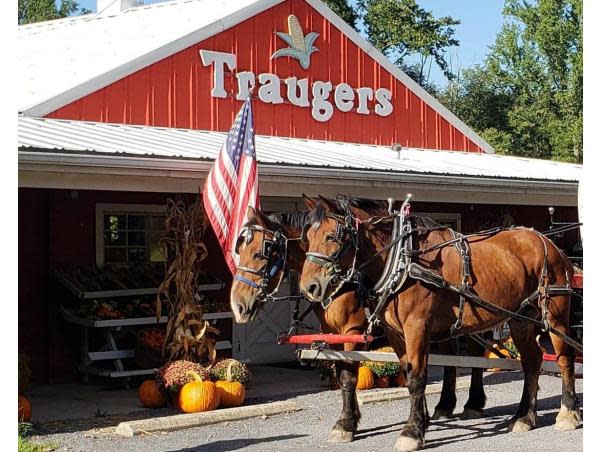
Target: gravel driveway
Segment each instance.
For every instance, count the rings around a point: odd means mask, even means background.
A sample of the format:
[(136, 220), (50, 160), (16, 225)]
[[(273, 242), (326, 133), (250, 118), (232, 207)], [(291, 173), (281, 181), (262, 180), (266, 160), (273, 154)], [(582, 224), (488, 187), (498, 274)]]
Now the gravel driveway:
[[(33, 437), (35, 441), (58, 444), (62, 450), (114, 452), (121, 451), (209, 451), (213, 452), (245, 450), (252, 451), (390, 451), (409, 412), (409, 399), (361, 406), (363, 416), (356, 442), (344, 444), (331, 444), (326, 441), (341, 408), (339, 391), (324, 391), (319, 393), (302, 395), (294, 398), (306, 409), (292, 414), (226, 423), (155, 435), (147, 435), (131, 438), (122, 438), (102, 431), (65, 433)], [(432, 422), (427, 432), (425, 450), (465, 451), (469, 450), (490, 451), (548, 451), (583, 450), (583, 428), (570, 432), (557, 432), (552, 428), (560, 403), (561, 382), (557, 377), (541, 375), (540, 380), (538, 429), (524, 433), (506, 433), (504, 423), (516, 411), (522, 390), (522, 372), (508, 372), (497, 374), (485, 374), (487, 399), (486, 419), (465, 421), (458, 419)], [(460, 414), (468, 395), (467, 391), (459, 391), (456, 413)], [(438, 395), (426, 396), (430, 413), (438, 400)], [(582, 401), (582, 380), (577, 380), (577, 391)]]

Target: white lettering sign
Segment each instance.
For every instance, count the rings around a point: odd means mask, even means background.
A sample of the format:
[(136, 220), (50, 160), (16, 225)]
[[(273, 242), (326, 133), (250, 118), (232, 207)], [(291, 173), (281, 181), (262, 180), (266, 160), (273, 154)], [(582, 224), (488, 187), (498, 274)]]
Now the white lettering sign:
[[(374, 113), (380, 116), (388, 116), (393, 112), (392, 95), (391, 91), (385, 88), (374, 89), (369, 87), (359, 87), (354, 89), (348, 83), (340, 83), (334, 89), (331, 81), (316, 81), (310, 86), (307, 78), (299, 79), (292, 77), (282, 80), (276, 75), (269, 73), (263, 73), (256, 76), (252, 71), (243, 71), (236, 74), (238, 92), (235, 97), (239, 100), (244, 100), (252, 87), (259, 85), (258, 96), (262, 102), (273, 104), (281, 104), (285, 102), (282, 91), (286, 91), (286, 98), (290, 104), (305, 108), (311, 107), (312, 118), (320, 122), (326, 122), (334, 115), (333, 103), (339, 111), (346, 113), (355, 109), (357, 113), (367, 115)], [(225, 87), (225, 65), (232, 72), (236, 67), (236, 56), (232, 54), (203, 50), (199, 51), (203, 66), (210, 66), (213, 71), (213, 85), (211, 92), (212, 97), (227, 98)], [(310, 91), (312, 97), (310, 101), (309, 95)]]

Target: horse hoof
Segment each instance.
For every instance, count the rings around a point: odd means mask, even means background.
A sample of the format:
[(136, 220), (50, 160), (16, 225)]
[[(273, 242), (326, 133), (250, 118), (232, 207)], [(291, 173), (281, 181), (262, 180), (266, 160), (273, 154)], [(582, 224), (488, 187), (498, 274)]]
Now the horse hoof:
[(413, 437), (400, 436), (396, 441), (395, 446), (395, 450), (401, 452), (409, 452), (417, 450), (421, 447), (422, 443), (419, 439), (411, 438)]
[(344, 443), (351, 442), (354, 440), (354, 436), (353, 432), (346, 431), (340, 430), (332, 430), (328, 442), (335, 443)]
[(508, 432), (524, 432), (529, 431), (536, 427), (536, 421), (528, 416), (517, 419), (513, 418), (510, 423), (508, 427)]
[(558, 431), (568, 431), (575, 430), (581, 421), (581, 417), (578, 409), (576, 410), (570, 410), (564, 406), (561, 406), (559, 413), (556, 418), (554, 429)]
[(461, 416), (462, 421), (463, 420), (480, 419), (484, 417), (484, 413), (483, 410), (473, 409), (469, 408), (465, 408)]
[(447, 419), (451, 419), (453, 416), (453, 409), (448, 409), (440, 408), (436, 407), (432, 416), (431, 415), (431, 420)]

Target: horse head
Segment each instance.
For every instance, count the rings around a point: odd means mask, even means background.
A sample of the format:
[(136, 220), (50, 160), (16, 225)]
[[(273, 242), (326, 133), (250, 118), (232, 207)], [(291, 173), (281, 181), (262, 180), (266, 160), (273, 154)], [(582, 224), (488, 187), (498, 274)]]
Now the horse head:
[(306, 214), (298, 212), (286, 212), (267, 215), (249, 206), (247, 213), (247, 222), (243, 227), (237, 240), (235, 250), (239, 257), (239, 262), (232, 286), (230, 297), (231, 308), (238, 323), (246, 323), (254, 319), (262, 306), (278, 289), (285, 274), (287, 264), (300, 272), (302, 260), (305, 245), (298, 240), (305, 222)]
[(287, 239), (278, 231), (271, 229), (269, 221), (262, 212), (249, 206), (247, 213), (247, 222), (243, 227), (236, 243), (235, 251), (239, 256), (239, 262), (230, 293), (230, 304), (237, 323), (246, 323), (253, 320), (259, 311), (260, 307), (278, 287), (284, 273)]
[(357, 262), (361, 239), (360, 226), (367, 221), (375, 212), (379, 215), (386, 215), (386, 207), (384, 203), (339, 196), (335, 201), (321, 197), (309, 214), (308, 223), (303, 231), (302, 238), (309, 245), (300, 281), (300, 288), (303, 293), (310, 301), (324, 303), (332, 299), (345, 284), (351, 282), (355, 276), (355, 269)]

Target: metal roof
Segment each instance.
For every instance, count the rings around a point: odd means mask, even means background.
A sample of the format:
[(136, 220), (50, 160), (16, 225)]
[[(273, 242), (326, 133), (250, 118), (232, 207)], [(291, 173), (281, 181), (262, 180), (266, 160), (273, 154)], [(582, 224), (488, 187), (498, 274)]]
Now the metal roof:
[[(97, 77), (120, 68), (173, 42), (192, 33), (209, 27), (208, 32), (213, 35), (225, 28), (227, 24), (221, 23), (221, 19), (251, 5), (260, 3), (260, 0), (180, 0), (133, 7), (114, 15), (90, 14), (77, 17), (43, 22), (18, 27), (17, 68), (20, 80), (18, 98), (20, 112), (24, 110), (89, 82)], [(271, 2), (262, 2), (262, 9), (271, 6)], [(190, 45), (198, 41), (194, 36)]]
[[(268, 136), (256, 136), (256, 148), (258, 161), (264, 165), (286, 165), (294, 167), (312, 167), (384, 172), (534, 180), (570, 182), (578, 182), (582, 172), (582, 165), (491, 154), (401, 148), (399, 152), (383, 146), (285, 138)], [(206, 160), (214, 160), (225, 139), (226, 133), (219, 132), (49, 119), (18, 116), (18, 145), (21, 151), (44, 152), (58, 152), (73, 155), (103, 154), (107, 155), (137, 157)]]
[[(18, 27), (17, 61), (19, 112), (31, 116), (44, 116), (68, 104), (156, 62), (185, 49), (270, 8), (285, 0), (177, 0), (129, 8), (114, 15), (92, 14), (22, 26)], [(397, 79), (487, 153), (495, 153), (493, 147), (411, 78), (324, 4), (321, 0), (304, 0)]]

